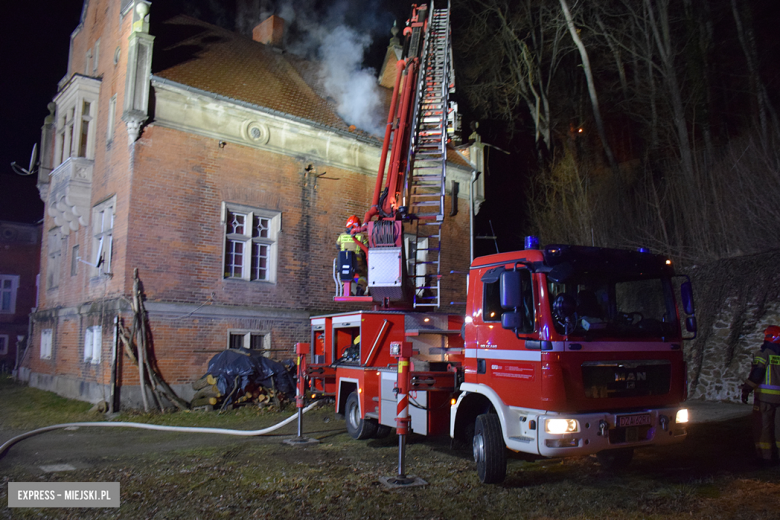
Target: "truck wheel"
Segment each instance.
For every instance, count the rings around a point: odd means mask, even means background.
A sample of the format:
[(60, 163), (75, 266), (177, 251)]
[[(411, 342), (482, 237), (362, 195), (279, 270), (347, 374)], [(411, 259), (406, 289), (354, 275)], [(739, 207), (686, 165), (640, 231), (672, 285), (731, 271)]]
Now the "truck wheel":
[(393, 428), (385, 425), (379, 424), (378, 423), (376, 433), (374, 434), (374, 438), (380, 439), (385, 438), (391, 433), (392, 429)]
[(375, 435), (378, 424), (371, 421), (362, 419), (360, 415), (359, 400), (357, 392), (353, 391), (347, 398), (345, 409), (345, 418), (347, 431), (351, 438), (358, 440), (367, 439)]
[(624, 448), (626, 449), (606, 450), (597, 453), (597, 459), (603, 468), (607, 470), (618, 470), (627, 467), (630, 463), (633, 457), (633, 448)]
[(476, 417), (473, 441), (473, 453), (477, 466), (478, 477), (482, 483), (502, 483), (506, 474), (506, 453), (499, 418), (494, 414), (483, 414)]

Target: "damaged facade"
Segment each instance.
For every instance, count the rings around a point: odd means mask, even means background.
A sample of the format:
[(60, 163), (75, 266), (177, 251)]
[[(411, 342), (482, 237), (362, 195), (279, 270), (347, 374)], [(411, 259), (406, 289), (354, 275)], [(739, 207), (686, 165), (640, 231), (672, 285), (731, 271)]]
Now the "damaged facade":
[[(278, 359), (290, 357), (296, 341), (308, 341), (309, 315), (348, 309), (333, 303), (332, 261), (336, 253), (335, 241), (349, 215), (363, 215), (370, 203), (380, 156), (381, 138), (363, 133), (339, 117), (317, 83), (317, 66), (280, 50), (280, 19), (256, 29), (251, 39), (188, 17), (177, 17), (149, 30), (154, 6), (139, 0), (84, 0), (81, 22), (71, 36), (69, 64), (43, 127), (38, 187), (45, 203), (38, 308), (31, 316), (32, 333), (19, 375), (32, 385), (86, 401), (108, 400), (111, 363), (116, 343), (115, 323), (129, 320), (134, 268), (138, 270), (146, 300), (154, 357), (162, 377), (186, 400), (193, 394), (189, 383), (202, 375), (210, 358), (227, 348), (248, 347)], [(467, 271), (469, 259), (469, 189), (473, 169), (453, 152), (448, 175), (448, 193), (457, 197), (444, 227), (442, 272)], [(118, 391), (122, 404), (137, 405), (140, 401), (137, 370), (118, 349)], [(442, 305), (464, 301), (465, 276), (448, 274), (443, 281)], [(482, 200), (481, 180), (474, 185), (477, 203)], [(381, 84), (387, 84), (389, 67), (384, 67)], [(392, 43), (387, 57), (396, 55)]]

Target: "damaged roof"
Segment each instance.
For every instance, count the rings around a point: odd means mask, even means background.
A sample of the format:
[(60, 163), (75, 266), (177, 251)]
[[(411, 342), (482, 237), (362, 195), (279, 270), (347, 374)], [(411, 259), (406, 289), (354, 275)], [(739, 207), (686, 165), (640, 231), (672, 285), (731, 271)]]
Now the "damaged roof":
[[(184, 15), (179, 15), (164, 23), (163, 28), (155, 38), (152, 72), (157, 77), (230, 99), (285, 114), (342, 132), (347, 132), (380, 144), (384, 136), (373, 135), (352, 126), (337, 114), (335, 102), (328, 98), (320, 80), (319, 64), (255, 41), (250, 38)], [(472, 168), (448, 146), (448, 162), (467, 169)], [(383, 96), (384, 114), (389, 111), (392, 89), (377, 86)]]
[[(382, 136), (374, 136), (349, 126), (336, 112), (336, 103), (325, 97), (318, 80), (318, 64), (311, 62), (232, 32), (181, 14), (164, 23), (164, 29), (156, 38), (152, 72), (155, 76), (227, 98), (286, 114), (328, 127), (381, 141)], [(392, 91), (379, 87), (385, 94), (388, 109)]]

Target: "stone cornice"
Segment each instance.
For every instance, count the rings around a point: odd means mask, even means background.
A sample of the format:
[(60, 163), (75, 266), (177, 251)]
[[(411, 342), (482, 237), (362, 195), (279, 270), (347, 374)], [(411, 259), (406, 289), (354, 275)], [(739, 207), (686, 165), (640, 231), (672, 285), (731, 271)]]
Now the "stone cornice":
[[(208, 92), (152, 75), (155, 100), (155, 111), (153, 124), (203, 136), (230, 143), (251, 147), (300, 159), (317, 161), (320, 170), (328, 165), (372, 176), (376, 175), (381, 151), (381, 143), (355, 134), (329, 127), (310, 121)], [(450, 163), (447, 172), (449, 182), (459, 182), (464, 188), (470, 181), (471, 171)], [(460, 189), (459, 198), (468, 199), (468, 189)]]
[[(149, 317), (162, 319), (207, 318), (216, 319), (239, 318), (252, 318), (271, 319), (279, 321), (297, 321), (309, 319), (310, 313), (305, 311), (289, 309), (274, 309), (261, 307), (239, 306), (227, 306), (218, 304), (202, 305), (191, 303), (145, 301), (144, 305)], [(33, 321), (37, 322), (66, 317), (74, 318), (80, 316), (104, 314), (115, 314), (131, 312), (130, 305), (127, 299), (121, 297), (102, 301), (84, 303), (77, 306), (61, 307), (49, 309), (38, 309), (31, 314)]]

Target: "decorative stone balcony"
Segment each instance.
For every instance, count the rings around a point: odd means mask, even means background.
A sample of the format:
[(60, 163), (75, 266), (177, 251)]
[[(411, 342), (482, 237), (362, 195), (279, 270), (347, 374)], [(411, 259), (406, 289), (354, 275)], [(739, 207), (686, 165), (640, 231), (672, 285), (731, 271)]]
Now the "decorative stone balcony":
[(51, 172), (50, 187), (48, 195), (47, 208), (49, 215), (53, 217), (56, 225), (60, 227), (62, 235), (68, 235), (72, 231), (77, 231), (80, 226), (88, 226), (90, 218), (92, 179), (93, 175), (94, 161), (80, 157), (70, 157)]

